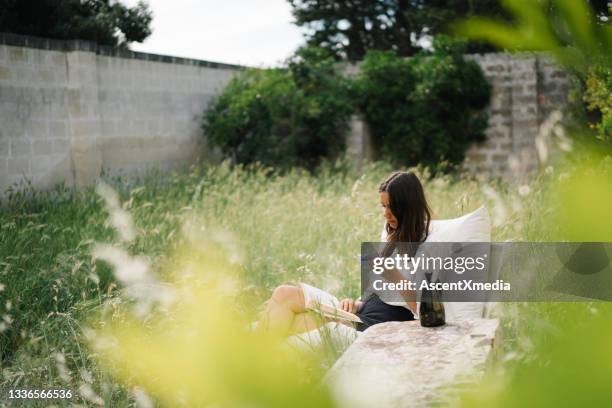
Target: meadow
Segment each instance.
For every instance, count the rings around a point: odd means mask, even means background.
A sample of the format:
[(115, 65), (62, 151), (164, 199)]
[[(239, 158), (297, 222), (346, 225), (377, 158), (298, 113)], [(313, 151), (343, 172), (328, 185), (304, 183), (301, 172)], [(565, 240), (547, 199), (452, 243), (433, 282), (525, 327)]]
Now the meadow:
[[(176, 254), (188, 244), (186, 229), (196, 230), (203, 239), (221, 242), (221, 250), (233, 262), (239, 283), (230, 308), (244, 321), (256, 320), (262, 304), (278, 284), (303, 281), (325, 289), (341, 297), (359, 296), (359, 254), (361, 241), (377, 241), (383, 224), (377, 186), (392, 169), (388, 164), (376, 162), (359, 169), (342, 160), (324, 164), (312, 173), (296, 169), (281, 173), (262, 166), (230, 166), (227, 162), (192, 166), (188, 171), (166, 174), (151, 172), (138, 177), (104, 175), (105, 184), (119, 195), (110, 198), (94, 186), (77, 191), (61, 186), (46, 192), (23, 185), (7, 193), (0, 217), (0, 347), (2, 373), (0, 389), (72, 389), (84, 405), (121, 406), (150, 406), (151, 401), (135, 379), (113, 368), (113, 362), (100, 363), (101, 352), (89, 346), (93, 328), (103, 330), (123, 318), (124, 285), (108, 263), (92, 256), (100, 242), (119, 245), (129, 254), (148, 264), (159, 283), (175, 281)], [(574, 354), (563, 354), (561, 345), (582, 344), (590, 339), (573, 339), (569, 333), (581, 333), (602, 318), (608, 319), (605, 304), (582, 303), (568, 304), (502, 304), (497, 311), (502, 320), (504, 340), (484, 386), (475, 394), (466, 394), (466, 405), (483, 406), (505, 399), (510, 407), (533, 391), (528, 382), (546, 364), (548, 353), (561, 353), (554, 364), (561, 364)], [(421, 176), (435, 218), (456, 217), (485, 204), (491, 213), (494, 241), (544, 241), (552, 239), (550, 194), (556, 180), (568, 177), (551, 167), (521, 185), (454, 174), (432, 174), (424, 168), (413, 169)], [(581, 359), (577, 353), (576, 371), (588, 370), (597, 381), (612, 365), (609, 361), (600, 369), (595, 361)], [(334, 362), (343, 349), (335, 348), (325, 351), (312, 375), (317, 376)], [(563, 370), (556, 374), (563, 385), (575, 379)], [(281, 407), (290, 394), (275, 394)], [(517, 387), (515, 394), (503, 395), (510, 383)], [(197, 258), (198, 267), (207, 268), (206, 259)], [(245, 399), (254, 390), (244, 385)], [(604, 329), (600, 336), (610, 335), (610, 329)], [(261, 380), (248, 379), (251, 387)], [(164, 406), (164, 396), (155, 396)]]

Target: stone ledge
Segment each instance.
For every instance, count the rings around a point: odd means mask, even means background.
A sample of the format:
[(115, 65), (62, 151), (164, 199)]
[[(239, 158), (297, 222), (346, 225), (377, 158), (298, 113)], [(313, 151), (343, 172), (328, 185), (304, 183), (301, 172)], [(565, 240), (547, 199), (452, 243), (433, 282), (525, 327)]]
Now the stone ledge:
[(373, 326), (364, 332), (348, 349), (329, 371), (326, 378), (338, 393), (338, 398), (348, 406), (373, 406), (386, 407), (456, 405), (457, 394), (460, 389), (474, 385), (483, 375), (487, 361), (498, 341), (499, 319), (466, 319), (437, 328), (422, 328), (418, 321), (406, 322), (390, 322)]

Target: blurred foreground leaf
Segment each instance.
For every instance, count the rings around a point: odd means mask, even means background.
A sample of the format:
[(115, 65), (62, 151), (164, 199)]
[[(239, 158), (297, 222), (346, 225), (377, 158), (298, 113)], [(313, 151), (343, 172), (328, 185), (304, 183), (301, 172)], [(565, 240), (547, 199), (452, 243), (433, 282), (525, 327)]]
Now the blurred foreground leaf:
[[(549, 1), (519, 0), (504, 0), (502, 4), (517, 18), (514, 24), (486, 18), (475, 18), (456, 23), (454, 28), (458, 34), (476, 40), (486, 40), (511, 51), (540, 51), (551, 53), (554, 58), (567, 67), (583, 72), (594, 62), (608, 66), (612, 65), (612, 27), (608, 24), (599, 24), (586, 2), (582, 0), (553, 0)], [(549, 13), (554, 14), (551, 19)]]
[(105, 321), (89, 339), (90, 346), (98, 353), (101, 363), (125, 382), (141, 386), (165, 406), (203, 406), (320, 407), (332, 406), (331, 394), (317, 382), (311, 383), (303, 357), (285, 343), (283, 339), (270, 332), (254, 332), (247, 329), (248, 323), (236, 308), (235, 298), (238, 287), (238, 268), (226, 257), (227, 247), (201, 237), (191, 236), (177, 254), (174, 261), (176, 301), (167, 311), (154, 313), (144, 320), (137, 319), (124, 311)]
[[(557, 321), (563, 329), (562, 335), (554, 336), (541, 344), (537, 351), (537, 357), (518, 365), (511, 377), (487, 376), (481, 387), (465, 394), (461, 405), (468, 407), (543, 407), (547, 406), (554, 407), (598, 407), (609, 406), (612, 399), (612, 389), (609, 382), (612, 377), (612, 349), (609, 342), (612, 335), (612, 305), (608, 304), (591, 307), (589, 314), (581, 313), (578, 309), (579, 304), (564, 304), (563, 308), (574, 312), (565, 315), (563, 321)], [(537, 307), (531, 304), (530, 308)]]

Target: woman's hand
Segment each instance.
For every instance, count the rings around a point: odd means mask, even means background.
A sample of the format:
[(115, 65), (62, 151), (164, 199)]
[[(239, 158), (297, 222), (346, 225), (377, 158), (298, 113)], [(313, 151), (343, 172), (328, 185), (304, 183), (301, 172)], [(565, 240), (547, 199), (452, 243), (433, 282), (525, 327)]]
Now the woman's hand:
[(357, 313), (362, 302), (358, 300), (353, 300), (349, 298), (345, 298), (340, 301), (339, 306), (340, 309), (351, 313)]

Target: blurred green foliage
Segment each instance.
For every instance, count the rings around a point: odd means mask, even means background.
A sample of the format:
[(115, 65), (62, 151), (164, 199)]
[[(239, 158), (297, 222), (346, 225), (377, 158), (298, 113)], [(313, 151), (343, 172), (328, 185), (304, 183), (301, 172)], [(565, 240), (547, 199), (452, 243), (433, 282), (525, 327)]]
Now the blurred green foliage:
[[(547, 52), (559, 63), (586, 81), (585, 99), (591, 108), (602, 110), (602, 121), (597, 126), (600, 140), (594, 140), (585, 127), (572, 130), (570, 151), (554, 163), (544, 163), (546, 172), (557, 175), (549, 179), (539, 200), (542, 210), (536, 218), (545, 220), (528, 239), (539, 240), (591, 242), (612, 242), (612, 221), (610, 206), (612, 199), (612, 152), (607, 135), (610, 90), (609, 73), (612, 66), (612, 29), (607, 19), (596, 17), (583, 0), (552, 0), (548, 1), (506, 0), (505, 5), (517, 16), (514, 24), (479, 18), (457, 24), (458, 32), (471, 38), (486, 39), (511, 50)], [(502, 356), (478, 389), (464, 393), (462, 405), (471, 407), (560, 406), (608, 406), (612, 399), (609, 383), (612, 372), (612, 355), (609, 346), (612, 306), (609, 302), (579, 302), (575, 303), (532, 303), (504, 305), (501, 315), (505, 333)], [(553, 17), (547, 16), (549, 10), (555, 11)]]
[(240, 256), (233, 243), (221, 234), (217, 236), (209, 231), (201, 231), (201, 225), (186, 223), (183, 230), (183, 242), (167, 266), (173, 278), (170, 282), (174, 301), (162, 310), (150, 311), (144, 320), (134, 317), (125, 303), (117, 304), (114, 313), (93, 313), (88, 321), (95, 332), (86, 335), (87, 343), (97, 360), (126, 384), (139, 384), (164, 407), (184, 406), (189, 407), (220, 406), (235, 407), (241, 406), (322, 408), (336, 406), (329, 385), (318, 381), (325, 375), (324, 366), (317, 364), (316, 356), (288, 345), (283, 337), (272, 331), (248, 331), (250, 314), (241, 313), (237, 306), (243, 286), (239, 281)]
[(555, 59), (571, 69), (586, 72), (587, 68), (594, 64), (610, 66), (612, 61), (612, 26), (607, 22), (600, 23), (586, 1), (580, 0), (504, 0), (502, 4), (516, 17), (514, 22), (499, 21), (488, 18), (476, 17), (454, 24), (455, 32), (468, 38), (490, 41), (503, 48), (512, 51), (543, 51), (551, 54)]
[(573, 152), (572, 159), (559, 168), (563, 175), (562, 181), (555, 184), (555, 188), (550, 198), (550, 206), (555, 209), (554, 213), (559, 230), (556, 239), (564, 241), (589, 242), (612, 242), (612, 218), (611, 214), (612, 192), (612, 157), (608, 151), (591, 147), (577, 147), (580, 151)]
[(608, 407), (612, 397), (609, 379), (612, 375), (612, 350), (609, 345), (609, 340), (612, 335), (612, 306), (608, 303), (531, 303), (515, 305), (511, 310), (514, 316), (506, 316), (506, 334), (513, 332), (519, 336), (511, 338), (510, 352), (502, 354), (496, 370), (490, 370), (478, 387), (463, 394), (460, 407)]
[(444, 164), (457, 165), (463, 161), (466, 150), (471, 144), (485, 139), (484, 132), (487, 126), (488, 116), (484, 109), (489, 103), (491, 89), (480, 68), (475, 62), (464, 60), (461, 53), (466, 45), (442, 37), (435, 40), (433, 55), (420, 54), (409, 59), (401, 58), (391, 51), (369, 51), (361, 65), (357, 84), (360, 94), (361, 109), (369, 126), (374, 142), (381, 156), (398, 165), (410, 165), (423, 164), (435, 169)]

